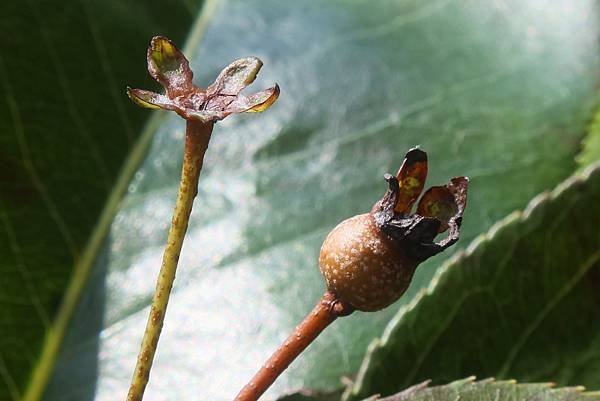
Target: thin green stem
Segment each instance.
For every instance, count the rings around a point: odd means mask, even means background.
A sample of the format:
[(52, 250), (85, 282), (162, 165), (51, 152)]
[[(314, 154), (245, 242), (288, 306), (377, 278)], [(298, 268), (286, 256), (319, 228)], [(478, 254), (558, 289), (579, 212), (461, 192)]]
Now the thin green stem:
[(206, 151), (212, 130), (213, 124), (188, 121), (186, 127), (186, 138), (181, 180), (177, 200), (158, 278), (144, 335), (126, 401), (141, 401), (149, 379), (149, 375), (165, 316), (170, 293), (174, 282), (177, 265), (187, 228), (194, 200), (198, 190), (198, 181), (202, 166), (204, 155)]

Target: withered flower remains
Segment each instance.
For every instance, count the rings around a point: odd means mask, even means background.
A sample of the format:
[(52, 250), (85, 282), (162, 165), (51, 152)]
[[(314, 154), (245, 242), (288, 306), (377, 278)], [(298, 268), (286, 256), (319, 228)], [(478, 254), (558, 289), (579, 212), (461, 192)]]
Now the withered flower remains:
[(255, 57), (250, 57), (239, 59), (231, 63), (220, 73), (215, 82), (205, 89), (196, 86), (192, 83), (193, 73), (186, 58), (168, 38), (157, 36), (152, 39), (147, 55), (148, 69), (151, 76), (165, 88), (165, 95), (145, 90), (128, 88), (128, 95), (137, 104), (143, 107), (168, 110), (174, 111), (187, 120), (196, 120), (207, 123), (223, 119), (232, 113), (253, 112), (259, 112), (264, 110), (274, 103), (279, 94), (279, 87), (276, 85), (263, 91), (247, 96), (240, 93), (244, 88), (253, 82), (262, 66), (262, 61)]
[[(415, 147), (408, 152), (396, 176), (385, 174), (388, 189), (383, 198), (374, 205), (370, 213), (359, 215), (345, 220), (331, 231), (322, 245), (319, 261), (320, 269), (325, 278), (327, 289), (314, 308), (239, 393), (234, 401), (256, 401), (289, 365), (325, 328), (339, 317), (350, 315), (354, 310), (371, 311), (380, 310), (397, 300), (406, 290), (419, 263), (452, 245), (458, 240), (462, 216), (466, 203), (468, 180), (465, 176), (453, 178), (448, 185), (432, 187), (421, 197), (415, 214), (411, 212), (423, 189), (427, 173), (427, 154)], [(435, 236), (448, 230), (445, 240), (435, 243)]]
[(215, 82), (205, 89), (195, 86), (192, 81), (193, 75), (188, 61), (170, 40), (161, 36), (157, 36), (152, 39), (146, 55), (150, 75), (164, 87), (166, 94), (161, 94), (139, 89), (127, 89), (128, 96), (137, 104), (143, 107), (174, 111), (186, 120), (186, 131), (181, 179), (174, 212), (147, 323), (126, 401), (141, 401), (149, 378), (151, 367), (167, 309), (169, 298), (174, 281), (178, 262), (194, 201), (198, 191), (198, 182), (205, 153), (207, 149), (215, 122), (224, 118), (233, 113), (250, 112), (258, 112), (267, 109), (278, 97), (280, 88), (276, 85), (264, 91), (247, 96), (239, 93), (253, 81), (263, 64), (258, 58), (252, 57), (235, 60), (220, 73)]
[[(388, 183), (388, 189), (383, 198), (374, 205), (370, 213), (355, 216), (340, 223), (327, 237), (322, 247), (320, 257), (320, 269), (326, 280), (328, 290), (357, 309), (367, 311), (379, 310), (396, 301), (406, 290), (419, 263), (451, 246), (458, 240), (462, 216), (466, 204), (468, 181), (467, 177), (455, 177), (446, 186), (435, 186), (425, 192), (418, 203), (416, 214), (411, 212), (424, 187), (427, 171), (427, 154), (415, 147), (408, 152), (396, 176), (386, 174), (385, 178)], [(439, 242), (435, 242), (435, 237), (446, 230), (448, 234)]]

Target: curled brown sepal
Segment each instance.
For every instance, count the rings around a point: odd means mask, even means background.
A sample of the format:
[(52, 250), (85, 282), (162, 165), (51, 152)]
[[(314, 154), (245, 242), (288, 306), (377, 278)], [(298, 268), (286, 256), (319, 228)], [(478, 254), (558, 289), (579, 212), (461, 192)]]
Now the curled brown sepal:
[(164, 87), (166, 94), (160, 94), (146, 90), (127, 88), (128, 95), (132, 101), (142, 107), (174, 111), (186, 120), (196, 120), (207, 123), (223, 119), (232, 113), (253, 112), (260, 112), (266, 110), (278, 98), (280, 90), (278, 84), (263, 91), (246, 96), (239, 93), (253, 82), (262, 66), (262, 61), (255, 57), (244, 58), (236, 60), (230, 64), (220, 73), (215, 82), (205, 89), (196, 86), (192, 83), (193, 73), (189, 66), (189, 62), (177, 47), (167, 37), (155, 36), (151, 41), (147, 54), (148, 71), (153, 78)]
[[(427, 154), (418, 148), (413, 148), (406, 154), (403, 164), (395, 177), (387, 173), (384, 177), (388, 184), (388, 189), (382, 199), (375, 204), (371, 212), (378, 227), (399, 247), (407, 251), (419, 263), (458, 242), (462, 217), (466, 205), (468, 184), (468, 177), (453, 177), (447, 185), (430, 187), (420, 198), (415, 214), (410, 214), (413, 206), (423, 190), (427, 173)], [(445, 238), (438, 242), (434, 242), (438, 233), (448, 232)]]

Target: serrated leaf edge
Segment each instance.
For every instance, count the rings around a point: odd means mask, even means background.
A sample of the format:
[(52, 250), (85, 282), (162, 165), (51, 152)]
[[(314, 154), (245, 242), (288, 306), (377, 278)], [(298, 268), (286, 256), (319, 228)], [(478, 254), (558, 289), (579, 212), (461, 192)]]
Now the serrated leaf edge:
[[(586, 134), (581, 141), (581, 148), (578, 154), (575, 158), (581, 169), (597, 161), (591, 158), (597, 151), (600, 152), (600, 149), (596, 149), (596, 147), (600, 147), (600, 105), (596, 105), (592, 118), (587, 127)], [(598, 102), (600, 102), (600, 94), (598, 97)]]
[(575, 392), (584, 397), (596, 397), (600, 395), (600, 392), (586, 392), (584, 386), (568, 386), (555, 388), (556, 384), (551, 382), (531, 383), (521, 383), (515, 380), (497, 380), (494, 378), (488, 378), (477, 381), (475, 376), (471, 376), (464, 379), (457, 380), (443, 385), (429, 386), (430, 381), (426, 381), (412, 386), (393, 395), (381, 398), (378, 394), (363, 400), (364, 401), (398, 401), (405, 400), (406, 396), (412, 393), (434, 388), (445, 387), (460, 387), (467, 386), (490, 385), (511, 385), (517, 387), (522, 387), (533, 386), (550, 389), (557, 392)]

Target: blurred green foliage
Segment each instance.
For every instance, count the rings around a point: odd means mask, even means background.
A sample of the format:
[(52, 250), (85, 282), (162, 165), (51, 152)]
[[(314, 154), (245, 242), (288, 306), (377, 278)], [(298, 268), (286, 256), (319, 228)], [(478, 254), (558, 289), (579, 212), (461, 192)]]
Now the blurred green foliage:
[[(230, 399), (319, 297), (324, 288), (317, 268), (318, 249), (326, 233), (342, 219), (367, 211), (385, 190), (382, 173), (395, 172), (406, 150), (418, 144), (430, 154), (430, 184), (441, 184), (454, 174), (471, 176), (470, 196), (459, 249), (515, 209), (523, 209), (534, 195), (557, 185), (577, 168), (575, 160), (595, 107), (599, 64), (597, 3), (558, 1), (549, 6), (533, 0), (485, 3), (457, 1), (341, 1), (287, 2), (250, 0), (209, 2), (203, 11), (189, 1), (132, 3), (79, 1), (58, 6), (54, 1), (22, 3), (10, 0), (0, 4), (0, 26), (5, 34), (0, 42), (0, 141), (0, 278), (0, 401), (45, 392), (45, 400), (124, 399), (145, 319), (177, 188), (184, 124), (176, 117), (139, 110), (125, 99), (124, 86), (153, 88), (145, 72), (145, 47), (153, 34), (165, 34), (180, 44), (188, 31), (187, 51), (199, 85), (211, 82), (221, 67), (237, 57), (258, 56), (266, 63), (254, 87), (260, 89), (277, 80), (283, 91), (277, 104), (263, 115), (239, 116), (217, 125), (206, 160), (199, 193), (147, 397), (151, 399)], [(446, 253), (421, 266), (410, 290), (399, 302), (381, 313), (357, 314), (335, 323), (279, 380), (269, 394), (272, 398), (301, 387), (329, 391), (343, 388), (339, 377), (356, 375), (369, 343), (381, 333), (402, 306), (411, 302), (451, 253)], [(490, 371), (466, 362), (459, 370), (428, 370), (449, 381)], [(415, 383), (401, 373), (364, 389), (367, 393)], [(35, 365), (54, 372), (49, 385), (30, 379)], [(57, 360), (43, 339), (64, 337)], [(481, 315), (463, 329), (475, 331), (488, 317)], [(75, 311), (67, 331), (56, 318)], [(484, 337), (483, 344), (494, 348), (494, 337)], [(535, 380), (552, 380), (550, 371)], [(578, 384), (578, 374), (565, 382)], [(459, 282), (451, 290), (462, 292)]]

